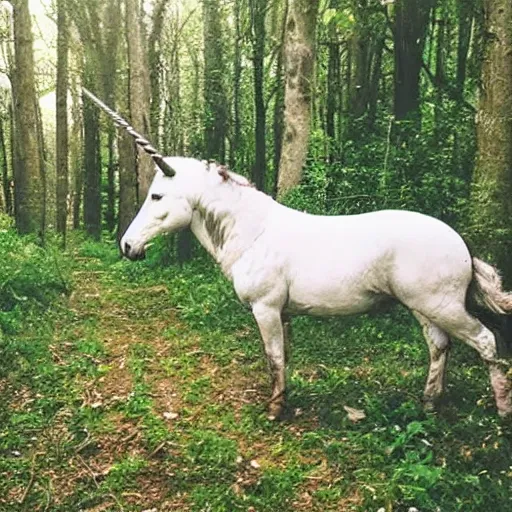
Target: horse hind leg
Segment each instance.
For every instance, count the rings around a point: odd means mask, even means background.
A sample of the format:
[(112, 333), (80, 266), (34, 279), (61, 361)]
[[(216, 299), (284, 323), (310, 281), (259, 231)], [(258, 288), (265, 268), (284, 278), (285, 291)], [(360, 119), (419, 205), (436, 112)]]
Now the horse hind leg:
[(460, 306), (450, 311), (446, 311), (442, 318), (436, 319), (436, 323), (449, 333), (452, 337), (460, 339), (477, 350), (482, 358), (488, 366), (492, 386), (499, 415), (503, 417), (512, 414), (512, 386), (504, 371), (497, 355), (496, 343), (496, 339), (492, 331), (467, 312), (464, 306)]
[(425, 410), (430, 411), (434, 410), (435, 403), (444, 391), (446, 378), (446, 368), (450, 344), (450, 340), (449, 336), (446, 332), (420, 313), (413, 311), (414, 316), (416, 317), (422, 327), (424, 336), (428, 346), (430, 355), (430, 361), (427, 380), (424, 391), (423, 401)]

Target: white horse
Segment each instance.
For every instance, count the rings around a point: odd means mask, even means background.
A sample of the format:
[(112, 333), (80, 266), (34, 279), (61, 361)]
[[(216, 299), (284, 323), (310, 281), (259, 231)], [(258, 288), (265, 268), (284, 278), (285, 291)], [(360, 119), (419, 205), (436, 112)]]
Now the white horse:
[(260, 330), (274, 381), (269, 412), (274, 417), (280, 414), (284, 403), (285, 381), (285, 329), (283, 319), (284, 314), (347, 315), (367, 312), (384, 300), (393, 298), (408, 307), (421, 324), (430, 352), (430, 365), (424, 396), (425, 406), (431, 408), (443, 390), (447, 357), (451, 337), (460, 339), (477, 350), (488, 366), (499, 415), (512, 414), (511, 387), (497, 355), (495, 335), (466, 310), (467, 293), (479, 296), (482, 304), (496, 314), (512, 314), (512, 294), (503, 291), (500, 278), (494, 268), (471, 255), (464, 241), (452, 228), (435, 218), (408, 211), (387, 211), (345, 216), (320, 216), (307, 214), (285, 207), (251, 186), (244, 177), (228, 171), (225, 167), (187, 158), (165, 158), (167, 177), (158, 169), (144, 204), (121, 240), (121, 250), (130, 260), (144, 257), (146, 244), (158, 234), (172, 232), (189, 226), (199, 241), (221, 266), (223, 272), (232, 282), (239, 299), (250, 306)]

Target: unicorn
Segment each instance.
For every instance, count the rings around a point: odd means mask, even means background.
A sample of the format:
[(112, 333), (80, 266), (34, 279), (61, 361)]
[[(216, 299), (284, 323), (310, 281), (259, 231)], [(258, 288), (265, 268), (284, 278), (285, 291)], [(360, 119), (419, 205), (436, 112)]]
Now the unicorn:
[(442, 221), (420, 213), (400, 210), (389, 210), (353, 215), (326, 216), (303, 213), (284, 206), (252, 186), (248, 180), (221, 165), (184, 157), (164, 157), (117, 114), (90, 95), (118, 124), (128, 130), (155, 161), (156, 173), (145, 201), (120, 241), (121, 254), (134, 261), (144, 258), (147, 245), (155, 236), (189, 227), (200, 243), (215, 260), (232, 284), (239, 299), (250, 308), (260, 331), (272, 378), (272, 392), (269, 401), (269, 416), (274, 419), (281, 414), (285, 403), (285, 342), (288, 315), (336, 316), (366, 313), (390, 300), (401, 303), (409, 309), (421, 325), (430, 352), (430, 362), (423, 397), (425, 408), (431, 410), (444, 390), (447, 359), (452, 339), (458, 339), (474, 348), (487, 365), (499, 416), (512, 414), (512, 387), (505, 372), (506, 363), (499, 358), (495, 333), (467, 309), (468, 299), (475, 299), (493, 315), (510, 315), (512, 311), (512, 293), (504, 292), (498, 270), (472, 255), (461, 236)]

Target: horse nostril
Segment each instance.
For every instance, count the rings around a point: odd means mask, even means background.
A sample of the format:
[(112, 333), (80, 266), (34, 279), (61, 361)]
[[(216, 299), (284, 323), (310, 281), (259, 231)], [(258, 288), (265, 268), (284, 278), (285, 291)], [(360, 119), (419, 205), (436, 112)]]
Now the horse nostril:
[(126, 255), (128, 255), (131, 249), (131, 245), (129, 243), (125, 242), (124, 249), (125, 256)]

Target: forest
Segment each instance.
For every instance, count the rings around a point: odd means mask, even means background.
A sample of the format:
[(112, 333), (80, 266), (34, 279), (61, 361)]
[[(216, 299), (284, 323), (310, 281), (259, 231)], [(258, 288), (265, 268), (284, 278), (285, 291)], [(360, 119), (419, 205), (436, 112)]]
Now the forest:
[(508, 290), (512, 282), (512, 2), (502, 0), (4, 0), (0, 10), (0, 511), (312, 511), (400, 512), (509, 510), (512, 506), (512, 423), (497, 416), (486, 369), (476, 351), (455, 342), (449, 360), (447, 391), (435, 412), (424, 412), (421, 401), (429, 356), (418, 322), (402, 307), (380, 315), (327, 319), (295, 318), (288, 367), (288, 408), (282, 421), (272, 421), (265, 415), (270, 383), (257, 327), (222, 274), (188, 230), (157, 238), (144, 261), (130, 262), (120, 256), (119, 241), (144, 201), (155, 172), (153, 160), (83, 92), (87, 89), (123, 117), (163, 155), (187, 156), (223, 164), (287, 206), (314, 214), (347, 215), (386, 209), (405, 209), (432, 215), (458, 230), (473, 254), (498, 267)]

